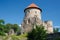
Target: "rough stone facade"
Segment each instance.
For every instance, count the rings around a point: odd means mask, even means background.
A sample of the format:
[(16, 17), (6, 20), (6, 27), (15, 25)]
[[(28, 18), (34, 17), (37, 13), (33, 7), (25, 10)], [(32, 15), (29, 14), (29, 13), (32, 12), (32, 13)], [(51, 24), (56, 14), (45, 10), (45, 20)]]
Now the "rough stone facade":
[(32, 4), (28, 6), (24, 11), (25, 12), (25, 16), (23, 22), (21, 26), (22, 28), (21, 33), (25, 33), (31, 31), (34, 27), (35, 23), (37, 25), (43, 25), (44, 27), (47, 31), (47, 33), (53, 33), (53, 26), (52, 28), (53, 24), (52, 26), (52, 21), (42, 21), (41, 19), (41, 15), (42, 11), (39, 7), (34, 4)]

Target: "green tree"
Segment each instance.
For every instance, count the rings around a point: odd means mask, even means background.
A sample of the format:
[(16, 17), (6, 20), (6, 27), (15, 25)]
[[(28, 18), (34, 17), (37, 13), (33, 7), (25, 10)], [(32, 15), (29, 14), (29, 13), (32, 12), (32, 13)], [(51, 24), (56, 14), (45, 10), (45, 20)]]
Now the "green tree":
[(12, 29), (14, 29), (14, 32), (17, 32), (19, 28), (19, 25), (15, 24), (14, 23)]
[(5, 23), (4, 20), (1, 19), (0, 21), (0, 25)]
[(55, 28), (53, 29), (54, 33), (55, 33), (59, 32), (59, 28)]
[(56, 38), (54, 39), (56, 40), (60, 40), (60, 37)]
[(5, 32), (7, 33), (11, 30), (9, 29), (13, 29), (16, 34), (19, 28), (19, 25), (17, 24), (13, 24), (7, 23), (6, 26)]
[(27, 35), (28, 40), (46, 40), (47, 34), (45, 29), (44, 31), (44, 26), (40, 25), (42, 26), (37, 26), (36, 24), (36, 28), (32, 30), (32, 31), (28, 33), (28, 37)]
[(5, 32), (4, 31), (5, 27), (4, 22), (5, 24), (4, 20), (0, 20), (0, 35), (5, 35)]
[(8, 23), (4, 26), (6, 26), (5, 31), (7, 34), (10, 30), (11, 28), (12, 30), (13, 25), (9, 23)]
[(18, 31), (19, 27), (19, 25), (15, 24), (9, 24), (11, 23), (3, 24), (5, 23), (4, 20), (0, 20), (0, 35), (5, 35), (5, 33), (9, 33), (10, 29), (13, 29), (15, 33)]

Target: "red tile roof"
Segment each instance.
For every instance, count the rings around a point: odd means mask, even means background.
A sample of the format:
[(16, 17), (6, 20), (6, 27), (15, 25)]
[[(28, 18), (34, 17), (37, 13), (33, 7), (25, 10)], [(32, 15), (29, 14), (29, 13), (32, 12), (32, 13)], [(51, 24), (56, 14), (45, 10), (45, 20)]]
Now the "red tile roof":
[(38, 6), (33, 3), (29, 5), (28, 8), (31, 7), (37, 7), (38, 9)]
[(25, 11), (25, 10), (33, 8), (38, 9), (42, 12), (42, 10), (35, 4), (34, 3), (30, 4), (26, 9), (25, 7), (24, 13)]

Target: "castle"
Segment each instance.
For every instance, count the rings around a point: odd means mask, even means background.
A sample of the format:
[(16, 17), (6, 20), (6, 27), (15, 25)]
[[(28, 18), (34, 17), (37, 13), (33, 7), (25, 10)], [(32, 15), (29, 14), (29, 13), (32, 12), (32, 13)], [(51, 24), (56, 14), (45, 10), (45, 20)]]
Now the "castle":
[(30, 5), (26, 8), (25, 7), (25, 11), (24, 9), (25, 16), (22, 23), (21, 28), (22, 28), (21, 32), (22, 34), (30, 31), (34, 28), (36, 27), (33, 25), (43, 25), (45, 29), (46, 31), (47, 29), (47, 33), (53, 33), (53, 25), (52, 21), (48, 20), (50, 21), (42, 21), (41, 18), (42, 9), (41, 9), (36, 5), (33, 3)]

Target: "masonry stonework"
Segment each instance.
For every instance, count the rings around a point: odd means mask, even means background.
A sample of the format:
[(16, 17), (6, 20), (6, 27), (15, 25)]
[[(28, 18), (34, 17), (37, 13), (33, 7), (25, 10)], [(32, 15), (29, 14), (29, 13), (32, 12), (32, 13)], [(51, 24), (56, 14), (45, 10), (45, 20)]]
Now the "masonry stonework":
[(41, 19), (41, 15), (42, 11), (38, 6), (33, 3), (27, 7), (24, 11), (25, 12), (25, 16), (23, 20), (22, 24), (21, 28), (22, 27), (21, 33), (23, 34), (24, 33), (29, 32), (35, 27), (32, 25), (36, 25), (34, 24), (39, 25), (43, 25), (45, 29), (46, 31), (47, 29), (47, 33), (53, 33), (53, 25), (52, 21), (48, 20), (50, 21), (42, 21)]

